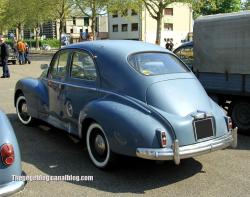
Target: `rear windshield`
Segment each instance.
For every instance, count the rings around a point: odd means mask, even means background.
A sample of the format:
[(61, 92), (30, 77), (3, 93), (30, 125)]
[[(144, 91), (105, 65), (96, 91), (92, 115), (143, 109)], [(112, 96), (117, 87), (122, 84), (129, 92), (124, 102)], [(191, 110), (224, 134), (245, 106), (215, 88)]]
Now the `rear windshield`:
[(128, 60), (132, 67), (137, 71), (147, 76), (158, 75), (167, 74), (178, 73), (182, 73), (189, 72), (188, 68), (177, 58), (174, 56), (170, 54), (164, 53), (137, 53), (139, 54), (134, 54), (129, 57)]

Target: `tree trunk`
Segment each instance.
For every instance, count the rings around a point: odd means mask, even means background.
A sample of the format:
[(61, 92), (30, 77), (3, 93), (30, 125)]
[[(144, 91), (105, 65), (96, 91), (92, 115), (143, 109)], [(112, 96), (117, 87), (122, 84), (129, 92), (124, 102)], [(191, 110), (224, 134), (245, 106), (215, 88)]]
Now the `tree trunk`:
[(93, 39), (97, 38), (96, 37), (95, 28), (96, 30), (96, 17), (92, 17), (92, 21), (91, 30), (93, 35)]
[(96, 9), (96, 2), (94, 1), (92, 1), (92, 18), (91, 16), (92, 22), (91, 29), (93, 36), (94, 41), (96, 38), (96, 31), (95, 33), (96, 27), (96, 16), (97, 18)]
[(36, 37), (35, 35), (36, 45), (36, 49), (40, 48), (39, 47), (39, 42), (38, 38), (39, 30), (39, 25), (37, 24), (35, 29)]
[(61, 49), (62, 41), (62, 34), (65, 33), (64, 30), (64, 19), (60, 19), (59, 32), (60, 35), (59, 36), (60, 45), (59, 45)]
[(155, 43), (159, 45), (160, 45), (161, 39), (161, 30), (162, 22), (162, 18), (158, 18), (157, 21), (157, 29), (156, 38), (156, 42)]
[(161, 43), (161, 36), (162, 26), (163, 12), (165, 8), (165, 7), (162, 0), (161, 0), (159, 6), (159, 10), (157, 14), (157, 27), (156, 40), (156, 44), (160, 45)]
[(21, 24), (18, 24), (17, 30), (18, 36), (18, 40), (21, 40), (22, 39), (21, 32)]

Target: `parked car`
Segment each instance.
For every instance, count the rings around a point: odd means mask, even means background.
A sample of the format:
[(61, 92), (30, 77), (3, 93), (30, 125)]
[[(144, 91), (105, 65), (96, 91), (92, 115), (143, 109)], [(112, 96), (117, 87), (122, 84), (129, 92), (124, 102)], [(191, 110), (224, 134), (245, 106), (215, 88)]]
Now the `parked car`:
[[(195, 76), (174, 54), (159, 46), (136, 41), (98, 41), (86, 42), (67, 46), (55, 53), (49, 66), (48, 70), (44, 71), (40, 78), (28, 78), (22, 79), (16, 84), (14, 101), (19, 119), (24, 125), (31, 125), (37, 118), (45, 121), (56, 127), (85, 140), (89, 156), (94, 165), (100, 168), (107, 168), (111, 166), (116, 154), (132, 156), (154, 160), (174, 160), (175, 164), (180, 164), (180, 159), (191, 157), (231, 146), (235, 147), (237, 143), (237, 129), (232, 129), (230, 119), (226, 116), (221, 108), (208, 97), (205, 91)], [(48, 66), (42, 64), (42, 68), (47, 68)]]
[(17, 60), (17, 55), (14, 49), (9, 45), (8, 44), (9, 50), (9, 55), (8, 62), (10, 62), (15, 65)]
[(47, 44), (45, 44), (42, 46), (42, 50), (49, 51), (51, 50), (51, 46)]
[(19, 148), (14, 131), (6, 115), (1, 111), (0, 112), (0, 196), (3, 196), (10, 195), (19, 191), (23, 189), (25, 185), (25, 181), (21, 181), (13, 180), (13, 176), (22, 176), (21, 161)]
[(176, 54), (192, 71), (193, 69), (194, 60), (193, 45), (193, 41), (189, 42), (184, 43), (173, 51), (175, 55)]

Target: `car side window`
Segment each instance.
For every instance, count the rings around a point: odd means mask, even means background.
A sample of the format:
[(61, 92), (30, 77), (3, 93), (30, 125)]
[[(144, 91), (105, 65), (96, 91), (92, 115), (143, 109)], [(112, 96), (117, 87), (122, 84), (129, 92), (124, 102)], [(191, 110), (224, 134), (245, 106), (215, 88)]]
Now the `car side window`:
[(59, 53), (52, 62), (51, 65), (49, 74), (49, 78), (53, 79), (55, 78), (60, 79), (65, 78), (67, 70), (67, 64), (69, 53), (68, 51), (64, 51), (60, 53)]
[(74, 52), (72, 60), (71, 73), (71, 77), (74, 78), (80, 79), (93, 81), (96, 80), (97, 75), (96, 72), (95, 64), (91, 56), (85, 52), (80, 52), (80, 51), (78, 52)]
[(193, 65), (194, 61), (193, 48), (194, 47), (183, 47), (185, 48), (181, 48), (178, 52), (177, 50), (176, 55), (181, 59), (182, 59), (183, 62), (188, 65)]

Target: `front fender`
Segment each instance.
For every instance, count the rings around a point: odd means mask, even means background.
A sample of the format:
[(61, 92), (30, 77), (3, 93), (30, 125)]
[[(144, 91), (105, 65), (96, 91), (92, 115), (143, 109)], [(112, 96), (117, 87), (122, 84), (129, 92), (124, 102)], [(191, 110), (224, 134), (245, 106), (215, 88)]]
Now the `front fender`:
[[(91, 119), (95, 121), (101, 125), (105, 132), (108, 138), (110, 145), (112, 151), (120, 154), (132, 156), (136, 156), (136, 148), (141, 147), (160, 148), (160, 144), (156, 134), (157, 129), (167, 130), (170, 128), (165, 128), (153, 115), (150, 111), (134, 105), (133, 103), (112, 97), (106, 97), (99, 100), (93, 101), (82, 110), (80, 114), (79, 123), (80, 125), (84, 124), (84, 120)], [(168, 144), (169, 148), (172, 144), (172, 140), (168, 132), (167, 134)], [(82, 135), (86, 135), (83, 132)]]
[(46, 84), (41, 80), (39, 79), (29, 78), (25, 78), (27, 79), (22, 79), (17, 82), (15, 89), (15, 104), (19, 93), (23, 93), (27, 101), (27, 106), (29, 114), (33, 117), (38, 117), (38, 112), (46, 110), (48, 106), (48, 93)]

